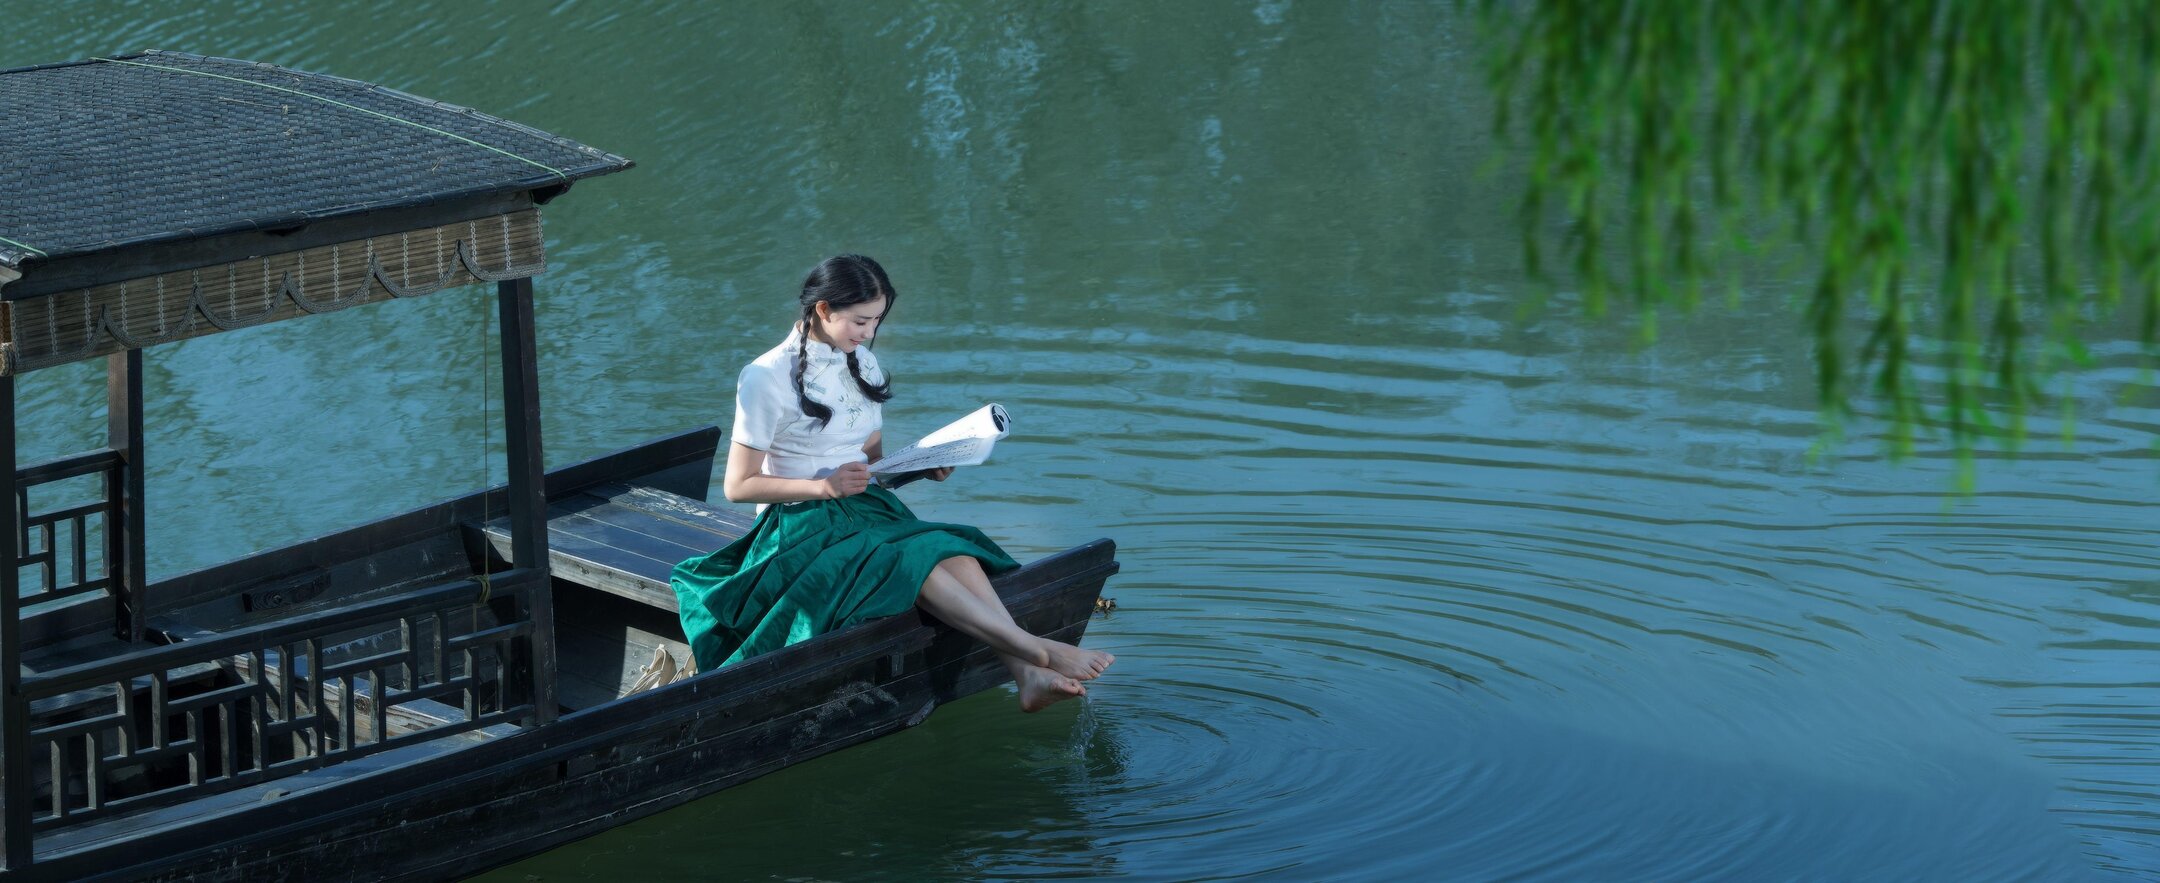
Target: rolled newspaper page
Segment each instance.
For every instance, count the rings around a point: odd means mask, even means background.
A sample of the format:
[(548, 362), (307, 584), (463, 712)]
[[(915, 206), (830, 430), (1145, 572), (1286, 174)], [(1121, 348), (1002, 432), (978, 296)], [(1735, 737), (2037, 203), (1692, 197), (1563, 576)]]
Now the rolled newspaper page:
[(1010, 417), (1002, 406), (991, 403), (932, 433), (911, 445), (868, 465), (870, 472), (879, 475), (894, 475), (948, 467), (979, 465), (987, 460), (996, 442), (1009, 434)]

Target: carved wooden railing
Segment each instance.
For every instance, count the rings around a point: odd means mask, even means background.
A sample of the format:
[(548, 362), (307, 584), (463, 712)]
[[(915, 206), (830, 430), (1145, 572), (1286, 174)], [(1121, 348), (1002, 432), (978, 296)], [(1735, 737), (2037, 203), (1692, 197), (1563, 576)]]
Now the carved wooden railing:
[[(35, 568), (36, 580), (25, 579), (22, 592), (25, 605), (113, 590), (111, 550), (102, 547), (93, 555), (93, 544), (104, 545), (119, 517), (119, 483), (124, 480), (124, 463), (120, 455), (110, 449), (78, 454), (17, 470), (16, 497), (18, 532), (15, 545), (17, 568)], [(94, 493), (55, 494), (68, 500), (56, 505), (40, 500), (38, 509), (32, 509), (32, 491), (99, 473), (103, 476)]]
[[(504, 662), (532, 653), (532, 622), (492, 623), (483, 612), (524, 605), (482, 605), (479, 581), (463, 580), (391, 598), (277, 621), (24, 677), (24, 701), (34, 709), (86, 691), (110, 692), (79, 719), (34, 723), (28, 743), (50, 768), (49, 780), (34, 798), (28, 783), (7, 782), (7, 800), (25, 799), (33, 831), (47, 831), (142, 807), (169, 804), (261, 783), (373, 753), (533, 717), (532, 684)], [(493, 575), (490, 592), (495, 599), (546, 588), (546, 572), (521, 569)], [(207, 664), (222, 668), (219, 683), (179, 696), (176, 683)]]

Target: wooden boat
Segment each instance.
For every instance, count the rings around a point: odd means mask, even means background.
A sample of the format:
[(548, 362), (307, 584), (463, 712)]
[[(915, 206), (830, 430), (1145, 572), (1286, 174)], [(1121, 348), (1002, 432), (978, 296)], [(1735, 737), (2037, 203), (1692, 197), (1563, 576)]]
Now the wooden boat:
[[(704, 427), (550, 471), (543, 471), (531, 278), (546, 267), (539, 210), (579, 180), (630, 168), (629, 160), (492, 117), (358, 82), (251, 63), (171, 52), (0, 71), (0, 118), (12, 136), (0, 161), (0, 452), (15, 468), (0, 471), (0, 536), (15, 536), (16, 567), (0, 568), (0, 831), (7, 877), (27, 879), (455, 878), (561, 844), (840, 748), (920, 723), (936, 707), (1006, 679), (989, 649), (916, 612), (865, 624), (637, 693), (628, 690), (658, 650), (688, 659), (666, 575), (674, 563), (739, 536), (748, 519), (705, 502), (720, 431)], [(507, 484), (155, 583), (146, 582), (145, 508), (144, 478), (143, 350), (171, 341), (402, 298), (434, 295), (476, 282), (497, 285), (508, 468)], [(16, 377), (32, 370), (94, 358), (107, 360), (109, 446), (25, 467), (16, 460)], [(1113, 543), (1102, 539), (1037, 561), (995, 582), (1018, 622), (1036, 633), (1077, 642), (1116, 563)]]

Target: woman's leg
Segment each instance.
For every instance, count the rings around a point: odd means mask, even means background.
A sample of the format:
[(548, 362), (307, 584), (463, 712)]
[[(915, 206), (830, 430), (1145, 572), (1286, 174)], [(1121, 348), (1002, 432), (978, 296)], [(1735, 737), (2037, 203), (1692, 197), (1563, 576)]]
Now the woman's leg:
[[(986, 600), (983, 592), (977, 590), (974, 584), (965, 577), (963, 571), (959, 569), (959, 562), (966, 562), (979, 571), (981, 567), (975, 558), (961, 556), (940, 561), (936, 568), (959, 580), (979, 602)], [(1023, 683), (1024, 667), (1034, 667), (1018, 657), (1008, 653), (998, 652), (1000, 657), (1014, 677), (1016, 683)], [(1004, 610), (1002, 603), (991, 587), (987, 601), (997, 604), (993, 615), (1010, 622), (1009, 611)], [(979, 604), (977, 608), (989, 611), (988, 606)]]
[(984, 642), (998, 652), (1013, 655), (1026, 664), (1044, 666), (1050, 661), (1050, 654), (1041, 639), (1019, 628), (1003, 610), (1002, 605), (987, 605), (957, 577), (944, 567), (932, 569), (923, 585), (917, 603), (942, 620), (963, 632)]
[[(943, 621), (989, 645), (1005, 664), (1019, 688), (1022, 711), (1033, 712), (1064, 699), (1086, 694), (1085, 688), (1075, 679), (1032, 663), (1030, 659), (1047, 660), (1050, 655), (1039, 639), (1018, 628), (1007, 614), (1000, 623), (998, 616), (985, 609), (981, 599), (952, 574), (942, 569), (934, 569), (926, 580), (917, 603)], [(1003, 605), (991, 605), (1000, 613)]]
[[(977, 559), (967, 556), (957, 556), (939, 561), (937, 568), (963, 585), (975, 598), (982, 615), (1041, 646), (1047, 655), (1048, 661), (1034, 663), (1078, 680), (1089, 680), (1099, 676), (1115, 660), (1113, 655), (1035, 636), (1016, 626)], [(1024, 659), (1037, 659), (1029, 653)]]

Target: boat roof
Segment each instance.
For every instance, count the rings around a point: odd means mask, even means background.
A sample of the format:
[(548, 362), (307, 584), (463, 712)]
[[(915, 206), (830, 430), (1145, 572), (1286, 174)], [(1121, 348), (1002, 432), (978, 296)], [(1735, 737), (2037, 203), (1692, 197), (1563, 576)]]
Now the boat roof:
[(268, 64), (174, 52), (151, 52), (0, 71), (0, 266), (25, 272), (27, 263), (203, 239), (237, 232), (288, 228), (329, 219), (515, 192), (543, 191), (541, 201), (578, 179), (627, 169), (630, 160), (506, 120), (376, 85)]
[(538, 207), (579, 180), (628, 168), (628, 159), (493, 116), (368, 83), (248, 61), (157, 51), (0, 71), (0, 376), (260, 324), (474, 284), (528, 278), (547, 268)]

